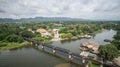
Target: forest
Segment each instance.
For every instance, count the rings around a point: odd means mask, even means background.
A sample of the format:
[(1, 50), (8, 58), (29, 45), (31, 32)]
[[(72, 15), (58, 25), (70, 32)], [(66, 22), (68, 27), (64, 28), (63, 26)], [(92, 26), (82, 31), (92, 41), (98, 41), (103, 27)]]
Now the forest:
[[(0, 22), (0, 48), (10, 45), (10, 46), (13, 45), (11, 46), (15, 45), (13, 44), (18, 45), (25, 42), (26, 41), (22, 38), (24, 37), (31, 38), (37, 40), (38, 40), (44, 43), (48, 43), (52, 41), (51, 40), (53, 37), (53, 33), (51, 31), (53, 29), (59, 29), (60, 37), (61, 38), (76, 39), (80, 36), (87, 34), (95, 34), (99, 32), (103, 29), (114, 29), (118, 23), (117, 22), (113, 23), (115, 22), (71, 22), (67, 21), (65, 22), (61, 22), (57, 21), (59, 22)], [(37, 29), (41, 29), (39, 28), (45, 29), (49, 32), (50, 32), (51, 36), (42, 37), (40, 33), (36, 32)], [(116, 35), (115, 38), (116, 38), (120, 35)], [(119, 43), (115, 41), (117, 40), (113, 41), (115, 43)], [(35, 31), (33, 32), (35, 33), (31, 32), (31, 31)], [(31, 30), (30, 32), (29, 29)]]

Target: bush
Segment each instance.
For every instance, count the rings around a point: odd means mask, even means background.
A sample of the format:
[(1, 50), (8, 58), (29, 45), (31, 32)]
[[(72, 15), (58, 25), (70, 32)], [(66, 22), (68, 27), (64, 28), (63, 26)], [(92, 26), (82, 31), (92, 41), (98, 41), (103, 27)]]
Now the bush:
[(33, 38), (34, 40), (41, 41), (43, 43), (47, 43), (51, 42), (52, 37), (51, 36), (43, 37), (37, 36)]
[(74, 36), (70, 33), (65, 33), (67, 34), (63, 33), (59, 36), (62, 38), (72, 38)]
[(20, 43), (24, 41), (22, 37), (14, 34), (12, 35), (10, 35), (6, 37), (6, 41), (11, 42), (19, 42)]
[(102, 45), (100, 46), (98, 52), (99, 50), (99, 55), (102, 59), (103, 57), (103, 61), (112, 60), (117, 57), (118, 57), (119, 52), (117, 48), (112, 44), (105, 44), (107, 45)]
[(7, 46), (9, 44), (1, 42), (0, 43), (0, 47)]
[(35, 36), (32, 32), (28, 31), (24, 31), (20, 34), (24, 37), (31, 38)]
[(4, 40), (7, 35), (5, 34), (0, 34), (0, 41)]

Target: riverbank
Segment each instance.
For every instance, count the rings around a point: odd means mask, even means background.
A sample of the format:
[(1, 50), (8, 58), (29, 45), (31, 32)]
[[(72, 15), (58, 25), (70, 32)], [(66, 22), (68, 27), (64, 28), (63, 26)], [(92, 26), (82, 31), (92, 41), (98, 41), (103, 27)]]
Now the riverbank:
[[(65, 63), (65, 60), (64, 60), (60, 58), (56, 58), (55, 56), (47, 54), (47, 53), (42, 50), (40, 50), (35, 47), (22, 47), (21, 49), (17, 49), (13, 51), (1, 51), (0, 55), (1, 61), (4, 61), (0, 63), (0, 67), (10, 67), (8, 66), (15, 67), (20, 66), (24, 67), (25, 66), (24, 62), (26, 62), (26, 64), (28, 67), (37, 66), (48, 67), (52, 67), (56, 65), (61, 63)], [(79, 54), (80, 52), (79, 48), (77, 48), (81, 45), (79, 44), (87, 41), (90, 39), (77, 39), (79, 40), (73, 41), (75, 40), (68, 41), (64, 43), (60, 41), (56, 42), (54, 42), (50, 45), (52, 45), (63, 48), (67, 49), (73, 52), (74, 53)], [(111, 36), (111, 38), (107, 38), (107, 39), (111, 39), (114, 33), (115, 33), (114, 31), (110, 32), (112, 31), (105, 31), (101, 33), (100, 34), (102, 35), (96, 34), (97, 35), (93, 38), (91, 38), (91, 40), (96, 40), (96, 43), (99, 39), (101, 43), (102, 42), (105, 42), (103, 41), (104, 39), (104, 36), (106, 39), (105, 35), (106, 37), (106, 33), (109, 33)], [(96, 65), (92, 65), (92, 67), (99, 67)], [(18, 62), (16, 62), (16, 57), (17, 59)], [(98, 38), (101, 37), (103, 38), (103, 39)], [(79, 67), (77, 66), (72, 66), (75, 67)], [(22, 59), (24, 58), (24, 60), (20, 60)], [(71, 63), (69, 64), (73, 64), (75, 63)], [(40, 61), (42, 63), (39, 63)], [(52, 61), (47, 61), (50, 60)], [(5, 65), (7, 66), (2, 66)], [(12, 66), (15, 65), (17, 66)], [(81, 67), (83, 66), (78, 66)], [(38, 47), (40, 47), (39, 45)], [(37, 61), (38, 63), (36, 63)], [(40, 59), (42, 60), (39, 60)]]
[[(25, 41), (22, 43), (9, 43), (11, 42), (5, 43), (8, 45), (4, 46), (2, 46), (1, 45), (0, 50), (8, 50), (18, 48), (29, 44), (29, 42)], [(1, 44), (2, 44), (2, 43), (1, 42)]]
[(102, 32), (103, 31), (107, 29), (103, 29), (101, 30), (96, 31), (92, 34), (97, 34)]
[(102, 29), (102, 30), (95, 31), (92, 35), (88, 34), (81, 35), (77, 36), (79, 35), (75, 36), (74, 36), (70, 38), (63, 38), (53, 39), (51, 40), (52, 42), (65, 40), (72, 40), (83, 39), (84, 38), (89, 39), (95, 35), (99, 33), (100, 33), (106, 29)]

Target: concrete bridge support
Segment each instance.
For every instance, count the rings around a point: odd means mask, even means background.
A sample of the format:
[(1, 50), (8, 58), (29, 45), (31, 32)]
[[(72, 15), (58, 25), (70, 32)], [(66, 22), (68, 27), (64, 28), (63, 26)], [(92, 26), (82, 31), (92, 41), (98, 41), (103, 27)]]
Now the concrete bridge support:
[(70, 53), (68, 57), (69, 59), (70, 62), (72, 59), (72, 55)]
[(54, 55), (56, 51), (54, 50), (56, 49), (53, 49), (53, 53)]
[(82, 59), (82, 63), (85, 63), (85, 59)]
[(41, 45), (41, 48), (44, 49), (44, 45)]

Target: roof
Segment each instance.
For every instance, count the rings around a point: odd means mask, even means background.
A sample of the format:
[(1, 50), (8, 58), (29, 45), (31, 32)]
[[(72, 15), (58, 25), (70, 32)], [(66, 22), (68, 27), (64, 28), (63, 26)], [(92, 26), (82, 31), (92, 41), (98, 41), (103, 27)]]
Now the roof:
[(98, 53), (98, 50), (100, 45), (93, 41), (89, 41), (91, 42), (86, 42), (81, 44), (81, 50), (85, 50), (84, 47), (85, 47), (87, 51), (87, 49), (90, 50), (92, 49), (92, 52), (97, 53)]
[(86, 42), (81, 44), (81, 46), (84, 46), (90, 48), (96, 47), (97, 49), (99, 46), (100, 45), (93, 41), (89, 41), (91, 42)]
[(92, 53), (89, 53), (89, 56), (94, 57), (98, 56), (97, 55)]
[(36, 32), (45, 33), (48, 31), (44, 29), (37, 29)]
[(89, 54), (89, 52), (85, 52), (83, 51), (79, 54), (82, 56), (83, 56), (87, 57)]

